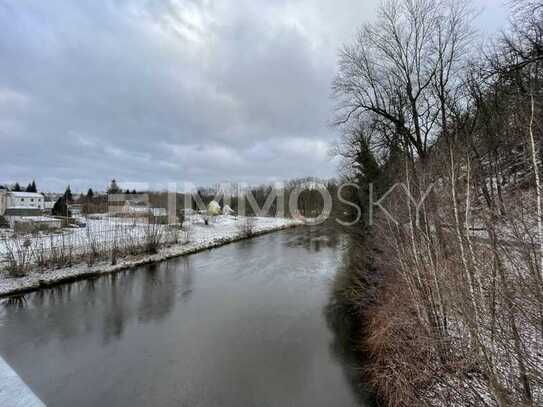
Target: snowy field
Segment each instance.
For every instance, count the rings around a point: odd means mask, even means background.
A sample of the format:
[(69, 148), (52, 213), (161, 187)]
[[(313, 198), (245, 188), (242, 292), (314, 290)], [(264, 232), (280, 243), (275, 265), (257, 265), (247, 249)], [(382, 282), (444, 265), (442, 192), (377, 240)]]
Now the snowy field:
[[(106, 273), (110, 273), (187, 254), (193, 253), (210, 248), (215, 247), (247, 237), (243, 227), (247, 225), (247, 218), (230, 216), (218, 216), (214, 218), (206, 226), (201, 216), (194, 216), (190, 222), (185, 222), (182, 230), (175, 231), (175, 244), (170, 237), (157, 254), (121, 257), (115, 265), (111, 265), (111, 260), (97, 263), (91, 266), (83, 263), (64, 268), (42, 270), (33, 266), (24, 276), (15, 278), (9, 276), (4, 266), (0, 271), (0, 296), (50, 285), (60, 281)], [(130, 234), (127, 240), (136, 239), (145, 239), (146, 230), (149, 226), (126, 219), (120, 220), (102, 219), (104, 220), (87, 220), (87, 227), (83, 228), (65, 230), (61, 233), (53, 235), (46, 235), (26, 239), (27, 244), (47, 250), (61, 244), (69, 244), (75, 252), (83, 252), (88, 244), (90, 236), (99, 237), (99, 244), (107, 246), (126, 238), (126, 234)], [(269, 218), (259, 217), (250, 219), (251, 233), (255, 235), (300, 225), (299, 221), (283, 218)], [(0, 241), (0, 258), (6, 259), (8, 241)], [(166, 230), (167, 226), (157, 226)]]

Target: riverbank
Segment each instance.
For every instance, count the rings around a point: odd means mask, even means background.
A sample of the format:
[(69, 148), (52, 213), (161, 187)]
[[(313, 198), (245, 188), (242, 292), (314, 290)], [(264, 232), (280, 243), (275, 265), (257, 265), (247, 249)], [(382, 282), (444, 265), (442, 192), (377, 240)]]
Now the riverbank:
[[(357, 332), (354, 336), (355, 346), (366, 354), (365, 377), (360, 382), (368, 385), (377, 396), (380, 405), (398, 407), (418, 405), (437, 406), (462, 406), (537, 405), (543, 394), (539, 377), (543, 365), (540, 321), (541, 313), (539, 291), (534, 290), (540, 277), (532, 273), (537, 267), (530, 267), (530, 255), (536, 248), (536, 233), (517, 235), (508, 234), (506, 225), (500, 225), (492, 240), (474, 237), (468, 233), (469, 250), (466, 262), (462, 263), (462, 252), (454, 235), (443, 234), (447, 258), (415, 256), (409, 251), (413, 242), (402, 236), (399, 229), (397, 236), (381, 230), (363, 240), (355, 237), (347, 254), (345, 272), (338, 275), (334, 288), (339, 299), (345, 302), (358, 323)], [(465, 268), (479, 278), (475, 279), (477, 290), (468, 303), (465, 295), (472, 295), (468, 290), (458, 291), (458, 284), (464, 281)], [(432, 297), (413, 297), (414, 288), (429, 293), (434, 281), (427, 277), (431, 273), (435, 274), (441, 289)], [(427, 311), (418, 304), (429, 298), (430, 306), (436, 307), (444, 316), (437, 320), (436, 310)], [(525, 387), (520, 389), (508, 383), (508, 376), (522, 379)], [(420, 280), (413, 280), (408, 273), (414, 269), (419, 271)], [(393, 244), (395, 239), (409, 248), (401, 251)], [(436, 268), (427, 267), (425, 276), (421, 265), (423, 259)], [(470, 350), (472, 336), (479, 338), (475, 348)], [(496, 289), (507, 281), (508, 287), (501, 292)], [(421, 245), (411, 250), (424, 254)], [(515, 317), (504, 320), (506, 310)], [(494, 382), (488, 370), (502, 381)], [(494, 270), (497, 254), (500, 267)], [(488, 367), (489, 361), (496, 365), (495, 370)], [(475, 311), (466, 315), (471, 306)], [(511, 211), (510, 216), (514, 219), (515, 213)]]
[(25, 276), (13, 278), (9, 276), (6, 270), (0, 271), (0, 298), (17, 294), (21, 294), (67, 282), (114, 273), (147, 264), (157, 263), (165, 260), (195, 253), (224, 245), (233, 242), (284, 229), (300, 226), (301, 222), (295, 220), (283, 218), (253, 218), (252, 229), (248, 235), (241, 226), (242, 219), (227, 217), (209, 225), (199, 224), (191, 225), (189, 242), (169, 246), (161, 248), (157, 254), (132, 256), (118, 259), (117, 264), (112, 265), (110, 261), (99, 262), (92, 266), (83, 263), (64, 268), (47, 270), (31, 270)]

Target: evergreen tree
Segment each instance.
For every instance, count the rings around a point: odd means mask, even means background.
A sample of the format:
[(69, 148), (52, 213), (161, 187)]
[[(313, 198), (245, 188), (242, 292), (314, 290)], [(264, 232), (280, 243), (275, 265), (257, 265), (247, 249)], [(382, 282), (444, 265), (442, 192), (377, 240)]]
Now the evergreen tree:
[(55, 216), (70, 217), (70, 213), (68, 207), (66, 197), (66, 193), (65, 195), (59, 198), (55, 203), (52, 210), (52, 214)]
[(92, 188), (89, 188), (86, 196), (89, 200), (92, 200), (94, 196), (94, 192), (93, 192)]
[(137, 194), (136, 190), (134, 188), (132, 191), (132, 194)]
[(64, 194), (65, 202), (68, 203), (73, 202), (73, 196), (69, 184)]
[(33, 193), (38, 193), (35, 181), (33, 180), (32, 182), (28, 184), (25, 191), (28, 192)]
[(13, 191), (16, 192), (21, 192), (21, 188), (18, 182), (16, 182), (14, 188), (13, 186)]
[(109, 194), (117, 194), (121, 193), (121, 189), (119, 188), (115, 179), (112, 180), (107, 192)]
[(125, 194), (128, 194), (126, 195), (130, 194), (130, 190), (128, 188), (125, 192)]

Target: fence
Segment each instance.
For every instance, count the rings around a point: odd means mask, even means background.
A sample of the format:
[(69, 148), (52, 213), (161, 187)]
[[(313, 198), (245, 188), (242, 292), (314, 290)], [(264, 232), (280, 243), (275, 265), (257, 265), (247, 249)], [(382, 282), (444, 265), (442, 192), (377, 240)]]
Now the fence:
[(62, 233), (43, 235), (14, 235), (0, 239), (0, 267), (7, 269), (10, 274), (16, 276), (24, 275), (32, 266), (43, 270), (69, 266), (75, 263), (85, 263), (92, 265), (100, 260), (110, 259), (114, 265), (119, 258), (129, 255), (148, 254), (156, 253), (162, 246), (188, 242), (188, 232), (183, 230), (177, 225), (161, 225), (154, 223), (138, 223), (125, 220), (89, 220), (85, 228), (73, 229), (69, 231), (63, 230)]

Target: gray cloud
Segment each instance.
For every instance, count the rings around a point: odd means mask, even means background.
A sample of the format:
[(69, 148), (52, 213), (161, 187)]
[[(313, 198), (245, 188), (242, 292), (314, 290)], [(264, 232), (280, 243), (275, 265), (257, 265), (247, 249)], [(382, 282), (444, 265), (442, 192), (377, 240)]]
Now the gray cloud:
[(304, 176), (333, 176), (336, 166), (327, 153), (336, 134), (327, 124), (331, 115), (330, 84), (334, 76), (337, 49), (352, 38), (359, 24), (372, 18), (377, 1), (338, 0), (221, 1), (199, 0), (105, 0), (86, 2), (63, 0), (0, 1), (0, 182), (37, 180), (44, 189), (59, 190), (69, 183), (76, 189), (103, 188), (112, 176), (127, 182), (167, 183), (187, 181), (202, 185), (227, 180), (253, 183)]

